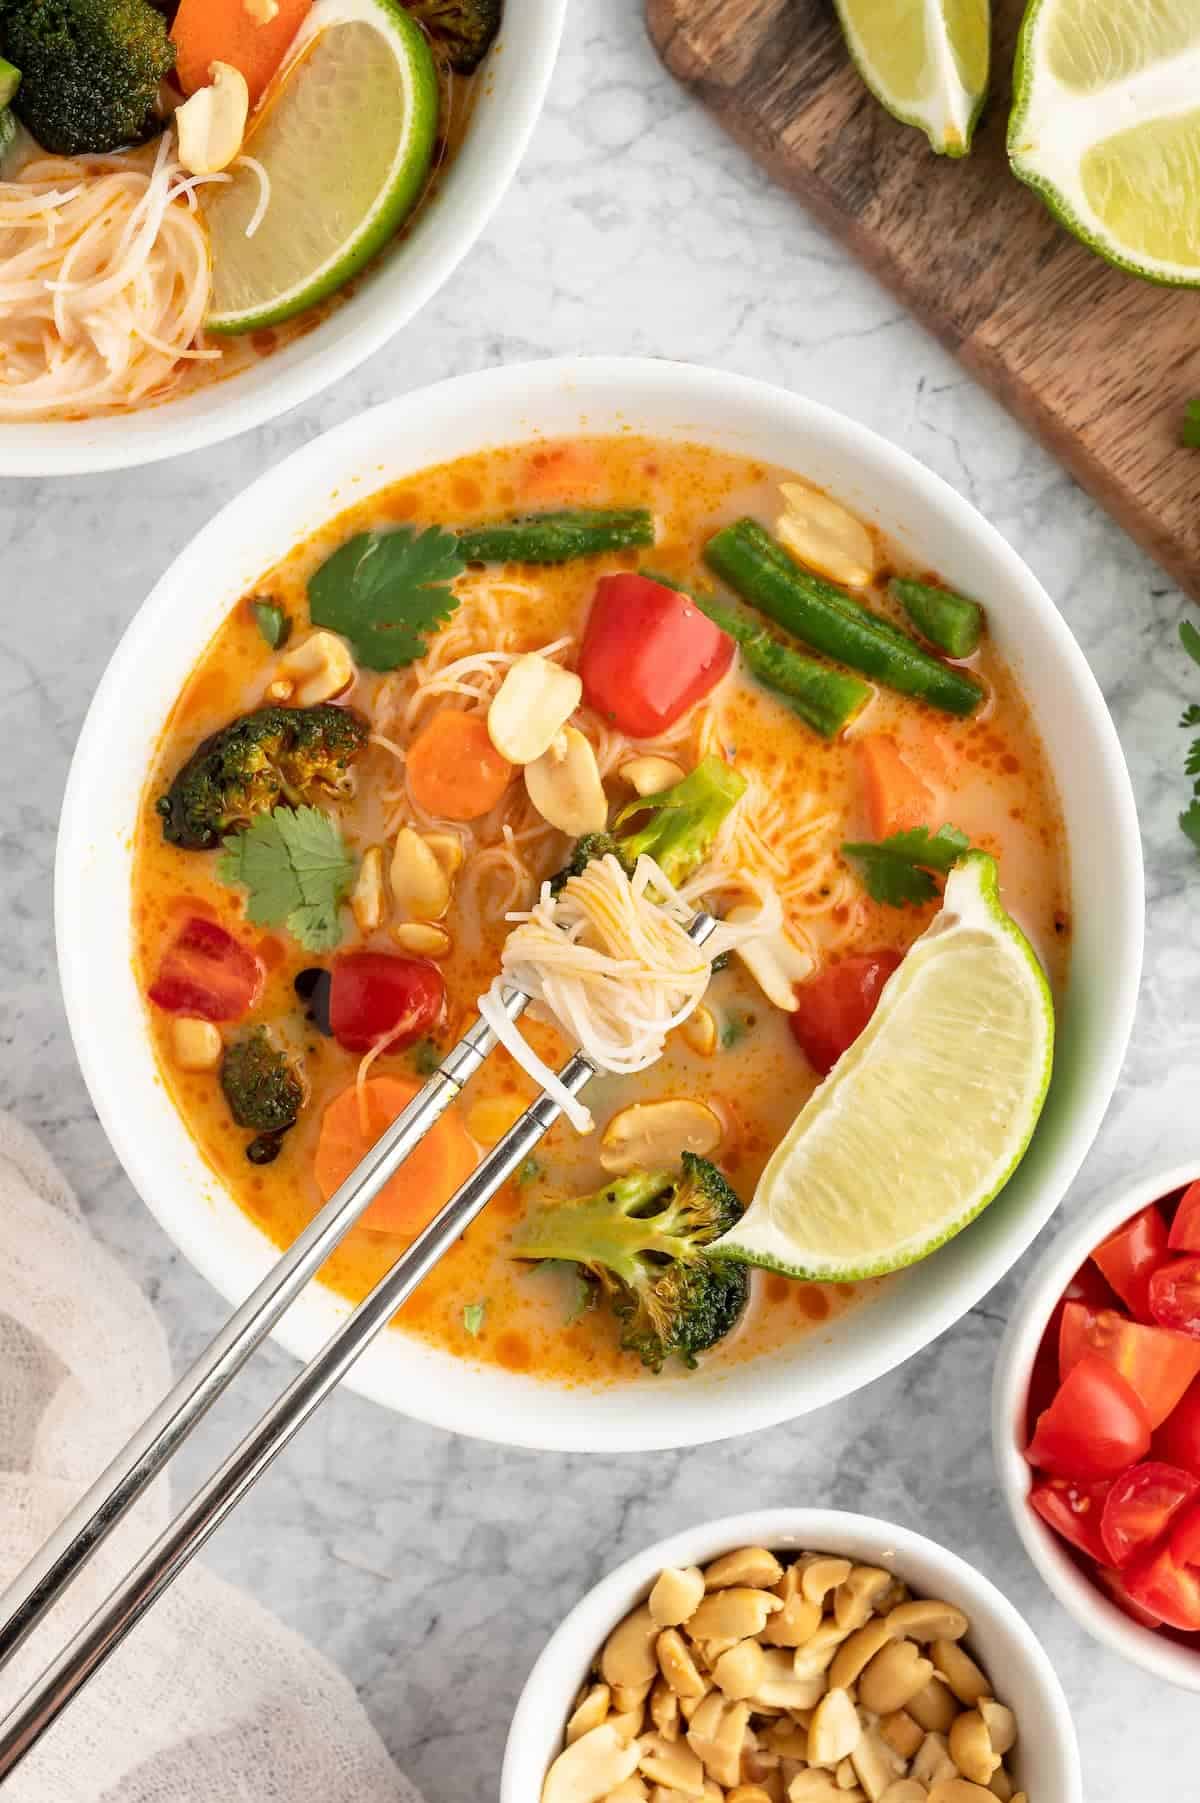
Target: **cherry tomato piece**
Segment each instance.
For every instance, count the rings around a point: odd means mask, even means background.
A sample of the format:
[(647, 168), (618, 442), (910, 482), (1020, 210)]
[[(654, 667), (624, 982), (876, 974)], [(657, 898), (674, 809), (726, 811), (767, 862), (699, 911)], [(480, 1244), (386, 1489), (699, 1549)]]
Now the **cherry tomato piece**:
[(1168, 1245), (1172, 1251), (1200, 1253), (1200, 1182), (1193, 1182), (1183, 1193), (1178, 1204), (1168, 1235)]
[(686, 595), (640, 574), (624, 573), (599, 579), (582, 641), (578, 667), (586, 702), (607, 721), (634, 738), (650, 738), (666, 730), (715, 687), (731, 666), (735, 648), (733, 640), (719, 630)]
[(1026, 1403), (1026, 1436), (1032, 1438), (1038, 1417), (1052, 1402), (1060, 1381), (1059, 1348), (1062, 1318), (1069, 1301), (1085, 1302), (1092, 1311), (1119, 1307), (1119, 1299), (1102, 1274), (1089, 1258), (1072, 1277), (1051, 1313), (1034, 1361)]
[(1149, 1205), (1113, 1232), (1092, 1252), (1091, 1257), (1136, 1319), (1145, 1323), (1151, 1320), (1148, 1291), (1152, 1274), (1165, 1260), (1168, 1254), (1168, 1238), (1166, 1221), (1157, 1205)]
[(1200, 1257), (1192, 1256), (1161, 1265), (1152, 1275), (1149, 1286), (1149, 1305), (1154, 1320), (1161, 1326), (1172, 1329), (1200, 1340)]
[(1064, 1478), (1038, 1478), (1029, 1495), (1030, 1505), (1055, 1532), (1098, 1563), (1106, 1563), (1108, 1556), (1100, 1531), (1104, 1503), (1110, 1487), (1109, 1483), (1087, 1484)]
[(1200, 1502), (1196, 1502), (1193, 1497), (1192, 1505), (1178, 1515), (1171, 1532), (1170, 1551), (1178, 1563), (1200, 1568)]
[(256, 954), (213, 920), (202, 916), (191, 916), (186, 921), (164, 955), (155, 979), (147, 991), (150, 1000), (169, 1013), (220, 1022), (238, 1020), (251, 1009), (261, 993), (265, 972)]
[(1113, 1568), (1102, 1566), (1094, 1571), (1092, 1575), (1114, 1604), (1140, 1625), (1155, 1630), (1163, 1625), (1160, 1617), (1152, 1613), (1134, 1600), (1126, 1587), (1124, 1576), (1121, 1572)]
[(1178, 1562), (1170, 1545), (1159, 1547), (1130, 1565), (1124, 1573), (1126, 1589), (1133, 1600), (1162, 1623), (1187, 1632), (1200, 1632), (1200, 1568)]
[(1095, 1481), (1114, 1476), (1146, 1455), (1150, 1441), (1150, 1425), (1143, 1405), (1127, 1381), (1106, 1360), (1088, 1351), (1066, 1376), (1049, 1408), (1040, 1417), (1025, 1455), (1029, 1463), (1050, 1474)]
[(1200, 1379), (1197, 1379), (1155, 1435), (1153, 1448), (1155, 1455), (1200, 1477)]
[(444, 1006), (445, 984), (441, 971), (432, 962), (385, 953), (361, 951), (338, 956), (332, 964), (329, 1009), (330, 1027), (339, 1044), (349, 1051), (362, 1052), (387, 1039), (390, 1050), (402, 1050), (435, 1027)]
[(1155, 1460), (1146, 1460), (1132, 1467), (1114, 1481), (1103, 1508), (1100, 1531), (1108, 1562), (1117, 1567), (1124, 1567), (1138, 1554), (1150, 1549), (1164, 1537), (1174, 1519), (1200, 1488), (1200, 1480), (1183, 1470)]
[(1083, 1302), (1068, 1302), (1064, 1307), (1060, 1329), (1059, 1358), (1060, 1376), (1065, 1376), (1085, 1352), (1091, 1351), (1106, 1359), (1126, 1378), (1145, 1406), (1153, 1430), (1166, 1420), (1200, 1371), (1200, 1341), (1162, 1328), (1142, 1325), (1111, 1309), (1092, 1311)]
[(885, 984), (902, 962), (902, 954), (892, 949), (836, 960), (796, 989), (798, 1007), (788, 1017), (792, 1034), (817, 1073), (826, 1076), (846, 1050), (852, 1045), (871, 1019)]

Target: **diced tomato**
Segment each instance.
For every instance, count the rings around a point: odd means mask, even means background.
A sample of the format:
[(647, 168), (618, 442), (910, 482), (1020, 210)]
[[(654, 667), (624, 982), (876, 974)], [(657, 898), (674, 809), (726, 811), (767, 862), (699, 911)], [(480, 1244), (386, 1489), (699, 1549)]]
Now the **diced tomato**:
[(1161, 1265), (1150, 1278), (1149, 1303), (1152, 1316), (1160, 1325), (1200, 1339), (1200, 1257), (1192, 1256)]
[(337, 1041), (349, 1051), (365, 1051), (386, 1038), (390, 1050), (401, 1050), (429, 1032), (436, 1024), (444, 1007), (445, 981), (438, 967), (429, 961), (378, 952), (360, 951), (337, 956), (332, 965), (329, 1010), (330, 1029)]
[(866, 734), (857, 741), (860, 767), (871, 833), (878, 840), (894, 833), (930, 824), (934, 803), (933, 792), (902, 754), (893, 739), (885, 734)]
[(1157, 1457), (1200, 1476), (1200, 1377), (1193, 1384), (1155, 1435), (1153, 1449)]
[(884, 986), (903, 960), (901, 952), (884, 950), (875, 953), (835, 960), (796, 989), (798, 1006), (788, 1017), (793, 1036), (815, 1070), (824, 1077), (864, 1029), (873, 1015)]
[(1200, 1632), (1200, 1567), (1179, 1562), (1169, 1544), (1152, 1551), (1128, 1567), (1124, 1575), (1127, 1592), (1133, 1600), (1161, 1622), (1187, 1632)]
[(1068, 1302), (1064, 1307), (1060, 1329), (1059, 1360), (1060, 1376), (1064, 1377), (1086, 1352), (1091, 1351), (1106, 1359), (1126, 1378), (1145, 1406), (1153, 1430), (1165, 1421), (1200, 1372), (1200, 1341), (1162, 1328), (1142, 1325), (1111, 1309), (1093, 1311), (1083, 1302)]
[(735, 645), (696, 606), (688, 596), (644, 576), (630, 573), (602, 577), (598, 582), (584, 634), (578, 668), (588, 705), (630, 737), (648, 738), (665, 731), (714, 688), (731, 666)]
[(1136, 1622), (1147, 1628), (1156, 1629), (1163, 1625), (1160, 1617), (1152, 1613), (1134, 1600), (1127, 1590), (1123, 1574), (1110, 1567), (1100, 1566), (1092, 1574), (1096, 1581), (1105, 1591), (1113, 1602)]
[(1092, 1253), (1092, 1258), (1137, 1320), (1148, 1323), (1151, 1319), (1148, 1295), (1151, 1276), (1167, 1257), (1168, 1239), (1166, 1223), (1157, 1205), (1150, 1205), (1124, 1223), (1104, 1240)]
[(1148, 1550), (1163, 1538), (1174, 1519), (1200, 1488), (1200, 1480), (1183, 1470), (1155, 1460), (1146, 1460), (1125, 1471), (1114, 1481), (1104, 1505), (1100, 1528), (1108, 1563), (1123, 1568), (1137, 1555)]
[(149, 999), (167, 1012), (219, 1022), (239, 1019), (250, 1010), (260, 995), (264, 979), (263, 965), (254, 953), (214, 920), (198, 915), (188, 918), (162, 958), (155, 980), (148, 988)]
[(1109, 1483), (1087, 1484), (1064, 1478), (1038, 1478), (1029, 1495), (1029, 1503), (1054, 1531), (1092, 1559), (1103, 1564), (1108, 1558), (1100, 1529), (1104, 1503), (1110, 1487)]
[(1200, 1503), (1193, 1500), (1192, 1505), (1179, 1515), (1172, 1529), (1170, 1543), (1172, 1555), (1179, 1563), (1191, 1566), (1200, 1566)]
[(1105, 1360), (1090, 1351), (1071, 1370), (1048, 1409), (1041, 1415), (1025, 1455), (1031, 1464), (1054, 1475), (1090, 1480), (1112, 1477), (1144, 1456), (1150, 1445), (1150, 1425), (1143, 1404), (1126, 1380)]
[(1089, 1258), (1075, 1273), (1051, 1313), (1034, 1361), (1026, 1404), (1027, 1437), (1032, 1438), (1038, 1415), (1051, 1404), (1059, 1384), (1059, 1343), (1062, 1318), (1068, 1303), (1074, 1301), (1085, 1302), (1091, 1311), (1119, 1307), (1119, 1300), (1102, 1274)]
[(1168, 1237), (1168, 1246), (1174, 1251), (1200, 1253), (1200, 1182), (1194, 1182), (1184, 1191), (1176, 1209)]

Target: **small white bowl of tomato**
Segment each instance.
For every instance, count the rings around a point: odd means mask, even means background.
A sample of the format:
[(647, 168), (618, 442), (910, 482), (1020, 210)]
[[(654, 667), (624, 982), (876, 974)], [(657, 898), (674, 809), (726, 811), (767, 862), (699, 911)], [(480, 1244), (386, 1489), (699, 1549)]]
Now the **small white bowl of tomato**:
[(993, 1398), (993, 1434), (998, 1471), (1017, 1529), (1032, 1559), (1056, 1596), (1090, 1633), (1130, 1660), (1183, 1688), (1200, 1692), (1200, 1164), (1200, 1160), (1113, 1191), (1078, 1228), (1056, 1244), (1019, 1300), (998, 1357)]

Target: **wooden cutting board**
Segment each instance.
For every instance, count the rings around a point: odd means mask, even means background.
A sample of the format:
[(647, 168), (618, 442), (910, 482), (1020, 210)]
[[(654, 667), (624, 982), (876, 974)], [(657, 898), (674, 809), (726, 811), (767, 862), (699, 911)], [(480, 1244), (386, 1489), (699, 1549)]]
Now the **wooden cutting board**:
[(1200, 600), (1200, 452), (1181, 449), (1177, 440), (1185, 401), (1200, 392), (1200, 290), (1164, 290), (1114, 270), (1063, 231), (1035, 195), (1010, 174), (1005, 153), (1008, 77), (1023, 0), (996, 0), (993, 95), (970, 157), (957, 161), (935, 157), (922, 134), (894, 122), (865, 89), (845, 50), (831, 0), (646, 0), (650, 35), (667, 67), (774, 177), (789, 187), (1063, 461), (1074, 476), (1193, 597)]

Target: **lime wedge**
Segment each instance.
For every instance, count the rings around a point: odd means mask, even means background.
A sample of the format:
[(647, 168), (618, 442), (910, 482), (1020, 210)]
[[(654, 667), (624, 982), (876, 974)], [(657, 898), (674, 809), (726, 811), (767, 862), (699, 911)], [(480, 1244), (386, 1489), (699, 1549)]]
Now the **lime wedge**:
[(987, 91), (990, 54), (990, 0), (835, 0), (847, 43), (863, 80), (889, 112), (902, 121), (925, 131), (935, 152), (958, 157), (966, 154)]
[(920, 1259), (952, 1237), (992, 1200), (1018, 1165), (1039, 1117), (1052, 1071), (1054, 1008), (1045, 976), (1029, 943), (1000, 904), (995, 861), (984, 853), (970, 853), (948, 878), (941, 911), (887, 984), (870, 1024), (806, 1104), (763, 1173), (751, 1206), (736, 1227), (718, 1243), (722, 1253), (810, 1280), (849, 1281), (893, 1271)]
[(395, 232), (421, 194), (428, 175), (438, 123), (438, 80), (429, 43), (413, 18), (390, 0), (316, 0), (264, 102), (243, 151), (266, 172), (270, 198), (256, 230), (247, 235), (261, 206), (262, 184), (253, 165), (241, 162), (231, 169), (232, 181), (207, 187), (204, 202), (212, 253), (213, 291), (207, 328), (214, 333), (238, 333), (284, 321), (341, 287)]
[(1021, 30), (1014, 73), (1014, 103), (1008, 133), (1009, 156), (1016, 175), (1040, 193), (1062, 224), (1108, 260), (1150, 280), (1177, 285), (1200, 285), (1200, 61), (1200, 5), (1146, 0), (1032, 0)]

